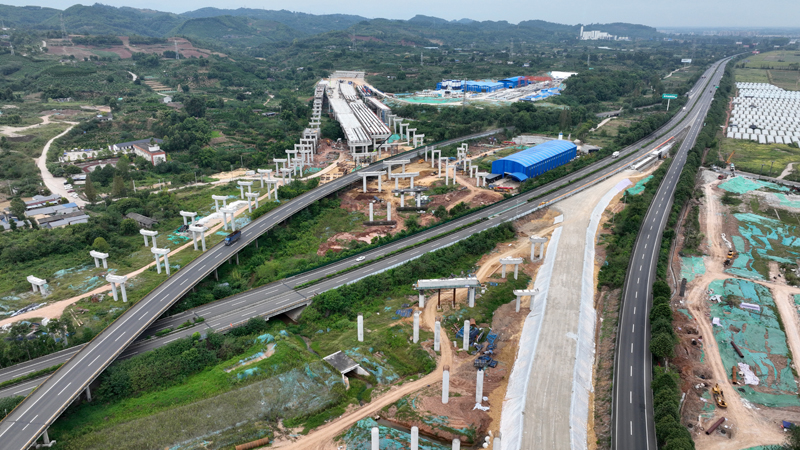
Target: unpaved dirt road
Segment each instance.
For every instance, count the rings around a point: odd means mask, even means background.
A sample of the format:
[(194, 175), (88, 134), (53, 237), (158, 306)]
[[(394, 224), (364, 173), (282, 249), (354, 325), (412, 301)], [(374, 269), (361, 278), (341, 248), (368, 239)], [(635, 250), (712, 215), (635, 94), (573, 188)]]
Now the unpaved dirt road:
[[(703, 341), (703, 349), (705, 353), (705, 366), (712, 371), (712, 383), (718, 383), (724, 392), (728, 407), (724, 412), (718, 410), (714, 419), (706, 421), (705, 426), (709, 426), (713, 421), (723, 416), (729, 419), (726, 423), (735, 427), (735, 432), (732, 439), (722, 438), (716, 435), (706, 436), (703, 432), (694, 436), (698, 450), (737, 450), (753, 446), (779, 444), (783, 442), (785, 437), (778, 427), (777, 421), (782, 415), (777, 411), (761, 407), (760, 412), (746, 407), (734, 386), (729, 381), (729, 368), (723, 366), (710, 321), (706, 290), (712, 281), (739, 277), (724, 272), (722, 264), (727, 255), (728, 248), (721, 238), (724, 229), (721, 214), (724, 210), (721, 204), (720, 195), (712, 189), (720, 182), (707, 176), (703, 188), (704, 193), (701, 209), (701, 226), (707, 238), (709, 255), (704, 257), (706, 272), (688, 284), (685, 300), (699, 330), (699, 334), (706, 337)], [(800, 294), (800, 289), (772, 282), (749, 280), (770, 289), (784, 324), (789, 345), (794, 355), (800, 354), (800, 328), (797, 314), (791, 294)]]

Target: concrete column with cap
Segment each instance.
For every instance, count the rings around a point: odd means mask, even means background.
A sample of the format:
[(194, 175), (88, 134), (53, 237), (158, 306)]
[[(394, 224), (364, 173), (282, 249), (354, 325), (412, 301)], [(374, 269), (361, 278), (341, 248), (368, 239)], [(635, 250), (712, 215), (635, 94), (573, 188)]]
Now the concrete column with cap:
[(157, 231), (142, 229), (139, 230), (140, 234), (144, 236), (145, 246), (148, 246), (148, 239), (146, 238), (150, 237), (152, 242), (152, 247), (156, 247), (156, 237), (159, 233)]
[(218, 202), (221, 201), (223, 202), (223, 207), (227, 207), (227, 201), (228, 197), (227, 196), (217, 195), (212, 195), (212, 199), (214, 200), (215, 204), (215, 211), (219, 211), (220, 210)]
[(125, 275), (112, 275), (110, 274), (106, 276), (106, 280), (111, 284), (113, 297), (116, 302), (117, 300), (117, 293), (115, 285), (119, 285), (121, 291), (122, 301), (127, 303), (127, 298), (125, 284), (129, 278)]
[(101, 267), (100, 266), (99, 260), (103, 260), (102, 261), (103, 268), (107, 269), (108, 267), (107, 263), (107, 259), (109, 256), (109, 254), (91, 250), (90, 252), (90, 256), (94, 258), (94, 261), (97, 268)]
[(476, 288), (468, 288), (468, 304), (470, 308), (474, 307), (475, 304)]
[(410, 446), (411, 450), (418, 450), (419, 448), (419, 428), (415, 426), (412, 426), (410, 432), (411, 430), (410, 441)]
[(193, 212), (179, 211), (179, 214), (182, 216), (184, 225), (188, 225), (187, 220), (187, 218), (191, 218), (191, 225), (194, 225), (196, 216), (197, 216), (197, 212)]
[(192, 232), (193, 237), (194, 249), (198, 251), (197, 240), (197, 234), (199, 233), (201, 237), (202, 245), (202, 251), (205, 252), (206, 250), (205, 233), (209, 228), (202, 226), (191, 225), (189, 227), (189, 231)]

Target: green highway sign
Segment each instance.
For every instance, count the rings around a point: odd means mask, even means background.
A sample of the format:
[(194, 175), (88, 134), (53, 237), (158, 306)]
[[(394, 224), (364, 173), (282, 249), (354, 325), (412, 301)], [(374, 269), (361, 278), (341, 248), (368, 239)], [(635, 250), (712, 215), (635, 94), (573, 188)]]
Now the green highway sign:
[(676, 94), (662, 94), (662, 99), (677, 99), (678, 97), (678, 95)]

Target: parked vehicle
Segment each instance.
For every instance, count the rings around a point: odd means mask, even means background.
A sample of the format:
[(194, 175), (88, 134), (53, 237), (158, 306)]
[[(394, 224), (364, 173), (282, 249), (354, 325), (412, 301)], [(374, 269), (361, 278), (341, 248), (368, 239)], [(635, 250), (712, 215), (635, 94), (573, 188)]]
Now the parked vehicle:
[(237, 230), (227, 235), (224, 241), (225, 245), (229, 246), (233, 244), (239, 240), (241, 236), (241, 230)]

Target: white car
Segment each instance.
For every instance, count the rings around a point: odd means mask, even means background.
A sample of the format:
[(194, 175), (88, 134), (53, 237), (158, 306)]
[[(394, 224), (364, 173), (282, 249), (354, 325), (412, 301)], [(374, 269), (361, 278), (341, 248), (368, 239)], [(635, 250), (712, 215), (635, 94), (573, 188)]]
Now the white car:
[(361, 256), (357, 258), (356, 257), (356, 262), (360, 262), (365, 260), (366, 259), (365, 256)]

